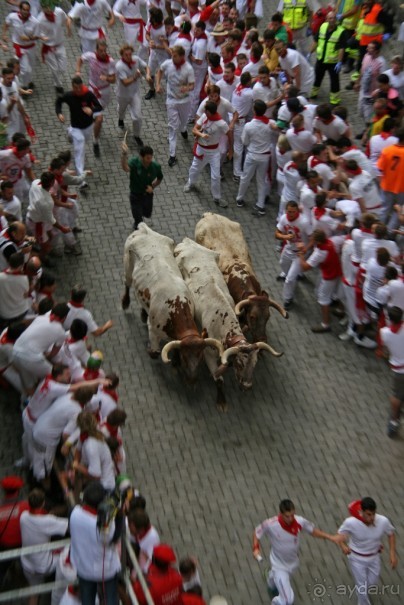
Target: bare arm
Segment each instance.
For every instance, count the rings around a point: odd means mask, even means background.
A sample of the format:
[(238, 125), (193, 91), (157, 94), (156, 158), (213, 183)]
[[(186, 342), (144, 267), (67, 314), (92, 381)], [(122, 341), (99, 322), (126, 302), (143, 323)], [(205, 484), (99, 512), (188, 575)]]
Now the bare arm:
[(393, 569), (395, 569), (397, 565), (398, 561), (396, 551), (396, 542), (395, 535), (393, 532), (392, 534), (388, 536), (389, 547), (390, 557), (390, 564)]
[(113, 326), (113, 324), (112, 320), (108, 320), (103, 326), (101, 326), (91, 333), (93, 335), (91, 336), (97, 337), (102, 335)]

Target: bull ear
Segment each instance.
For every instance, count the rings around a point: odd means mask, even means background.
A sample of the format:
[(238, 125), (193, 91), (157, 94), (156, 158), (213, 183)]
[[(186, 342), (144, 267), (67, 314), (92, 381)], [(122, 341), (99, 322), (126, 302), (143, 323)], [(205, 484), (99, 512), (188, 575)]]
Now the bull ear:
[(208, 332), (206, 328), (203, 328), (201, 335), (202, 338), (205, 339), (208, 337)]

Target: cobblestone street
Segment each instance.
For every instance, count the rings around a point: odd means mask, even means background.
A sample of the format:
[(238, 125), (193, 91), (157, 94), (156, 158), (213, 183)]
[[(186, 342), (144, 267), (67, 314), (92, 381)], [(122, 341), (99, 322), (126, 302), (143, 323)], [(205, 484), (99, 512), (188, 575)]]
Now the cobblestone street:
[[(128, 197), (128, 177), (120, 168), (120, 146), (124, 135), (118, 128), (115, 101), (106, 112), (101, 141), (101, 159), (97, 160), (88, 146), (86, 167), (94, 171), (87, 197), (81, 197), (82, 256), (58, 259), (59, 298), (67, 297), (72, 284), (83, 283), (89, 288), (86, 304), (100, 324), (111, 317), (115, 327), (96, 342), (105, 355), (104, 367), (121, 375), (120, 399), (129, 417), (124, 434), (130, 472), (146, 500), (151, 519), (161, 533), (162, 540), (173, 544), (178, 555), (193, 554), (199, 559), (205, 598), (222, 593), (231, 605), (257, 605), (269, 602), (261, 567), (251, 556), (252, 529), (266, 517), (275, 515), (281, 498), (292, 498), (300, 514), (312, 520), (322, 529), (333, 533), (347, 514), (347, 503), (368, 494), (379, 504), (379, 512), (388, 516), (397, 527), (400, 563), (396, 572), (389, 569), (387, 552), (383, 555), (382, 581), (384, 594), (374, 598), (373, 604), (394, 605), (404, 602), (404, 557), (402, 504), (404, 495), (404, 433), (394, 441), (385, 436), (389, 407), (390, 379), (388, 366), (371, 352), (337, 340), (342, 329), (334, 317), (331, 334), (313, 335), (309, 327), (319, 319), (319, 309), (314, 297), (314, 276), (299, 283), (296, 301), (286, 321), (274, 310), (268, 325), (268, 343), (285, 354), (281, 359), (264, 355), (257, 365), (252, 391), (240, 392), (230, 370), (224, 380), (230, 410), (224, 415), (215, 406), (215, 386), (205, 368), (194, 390), (184, 384), (173, 368), (147, 356), (147, 329), (140, 319), (140, 310), (133, 296), (129, 311), (122, 311), (120, 301), (123, 288), (123, 245), (133, 226)], [(282, 284), (275, 280), (279, 268), (274, 233), (278, 198), (274, 195), (265, 218), (251, 215), (256, 185), (248, 196), (246, 208), (235, 207), (236, 188), (229, 163), (224, 167), (223, 196), (229, 203), (228, 209), (219, 209), (212, 203), (207, 172), (201, 181), (198, 192), (182, 193), (192, 156), (192, 140), (179, 139), (178, 164), (169, 169), (166, 118), (164, 96), (143, 102), (143, 141), (152, 146), (164, 173), (164, 181), (156, 192), (152, 228), (178, 241), (194, 235), (194, 226), (205, 211), (219, 212), (242, 225), (259, 279), (274, 299), (281, 302)], [(356, 603), (351, 575), (340, 550), (332, 544), (303, 537), (300, 568), (295, 577), (296, 605)], [(26, 103), (40, 142), (32, 149), (42, 164), (35, 169), (38, 176), (56, 152), (68, 147), (66, 128), (58, 122), (54, 109), (54, 90), (47, 69), (38, 60), (35, 95)], [(1, 398), (0, 456), (3, 475), (21, 454), (19, 410), (11, 408), (3, 394)], [(343, 90), (344, 105), (348, 107), (354, 132), (363, 130), (356, 110), (357, 94)], [(116, 24), (110, 39), (110, 54), (116, 59), (122, 38), (121, 24)], [(68, 44), (71, 74), (79, 51), (77, 29)], [(275, 11), (275, 3), (264, 1), (267, 18)], [(320, 99), (325, 101), (329, 82), (325, 80)], [(130, 129), (128, 139), (132, 152), (137, 152)]]

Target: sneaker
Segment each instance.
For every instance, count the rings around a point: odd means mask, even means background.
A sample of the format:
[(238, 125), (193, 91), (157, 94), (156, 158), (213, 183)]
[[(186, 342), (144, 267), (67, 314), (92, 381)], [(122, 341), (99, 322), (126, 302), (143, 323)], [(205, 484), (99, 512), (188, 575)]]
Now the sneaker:
[(228, 207), (228, 203), (224, 200), (215, 198), (213, 200), (215, 204), (222, 208), (226, 208)]
[(356, 336), (356, 334), (352, 328), (348, 327), (347, 331), (342, 333), (338, 336), (339, 340), (340, 340), (344, 342), (348, 341)]
[(331, 330), (330, 326), (324, 326), (323, 324), (319, 324), (319, 325), (311, 327), (311, 331), (316, 334), (331, 332)]
[(339, 321), (339, 325), (342, 327), (344, 327), (348, 325), (348, 318), (349, 317), (345, 316)]
[(267, 586), (268, 593), (270, 598), (273, 599), (278, 596), (279, 596), (279, 593), (276, 587), (273, 588), (268, 585)]
[(283, 306), (283, 307), (285, 310), (289, 310), (291, 307), (293, 303), (293, 299), (288, 300), (284, 301)]
[(125, 127), (124, 122), (124, 121), (119, 119), (118, 122), (118, 127), (123, 130), (124, 130)]
[(144, 98), (146, 100), (150, 100), (155, 97), (155, 90), (149, 89), (149, 90), (146, 94)]
[(240, 177), (236, 175), (233, 175), (233, 180), (234, 182), (239, 183), (240, 181)]
[(184, 194), (185, 193), (189, 193), (193, 188), (193, 186), (188, 182), (187, 182), (183, 189)]
[(177, 162), (177, 160), (175, 156), (170, 156), (168, 161), (168, 165), (169, 167), (173, 167)]
[(266, 212), (264, 208), (261, 208), (256, 205), (253, 208), (252, 214), (256, 216), (265, 216)]
[(377, 346), (377, 342), (365, 336), (361, 338), (355, 335), (354, 340), (355, 344), (364, 348), (371, 349), (375, 349)]
[(56, 87), (56, 90), (57, 94), (62, 95), (64, 94), (64, 88), (62, 87)]
[(244, 200), (236, 200), (236, 206), (240, 208), (245, 206), (246, 205)]
[(279, 274), (276, 278), (276, 281), (280, 282), (281, 281), (285, 281), (286, 277), (286, 274), (282, 272), (283, 273)]
[(183, 139), (187, 140), (188, 138), (188, 133), (186, 129), (185, 131), (184, 131), (180, 133)]
[(75, 256), (79, 256), (82, 255), (82, 250), (80, 245), (77, 241), (73, 246), (65, 246), (65, 254), (69, 255), (71, 254)]
[(94, 155), (96, 158), (100, 158), (100, 147), (98, 143), (94, 143), (93, 145), (93, 149)]
[(399, 421), (393, 420), (389, 420), (387, 430), (387, 434), (389, 438), (393, 438), (398, 434), (400, 423), (399, 425)]
[(139, 147), (143, 147), (144, 145), (143, 141), (140, 137), (136, 136), (135, 135), (134, 139), (136, 143)]

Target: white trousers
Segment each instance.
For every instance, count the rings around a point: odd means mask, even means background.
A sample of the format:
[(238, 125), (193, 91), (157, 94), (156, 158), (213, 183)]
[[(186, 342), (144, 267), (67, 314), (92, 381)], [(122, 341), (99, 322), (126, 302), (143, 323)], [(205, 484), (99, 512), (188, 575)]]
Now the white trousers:
[(245, 123), (245, 119), (240, 119), (242, 120), (237, 121), (234, 127), (233, 137), (233, 172), (234, 176), (242, 177), (242, 162), (244, 146), (241, 139)]
[(191, 104), (190, 109), (189, 118), (194, 119), (198, 108), (200, 104), (200, 94), (202, 86), (204, 82), (205, 77), (207, 73), (207, 68), (201, 68), (197, 66), (193, 65), (194, 72), (195, 76), (195, 82)]
[[(52, 249), (63, 248), (63, 244), (69, 247), (73, 247), (76, 243), (76, 239), (73, 232), (66, 233), (62, 233), (59, 229), (53, 228), (52, 231)], [(63, 225), (71, 227), (71, 223), (74, 222), (74, 218), (69, 216), (69, 212), (73, 212), (73, 209), (71, 210), (60, 207), (54, 207), (53, 213), (58, 222)], [(75, 200), (68, 200), (73, 202)]]
[(25, 460), (31, 468), (32, 464), (34, 455), (33, 436), (33, 430), (35, 425), (33, 421), (29, 417), (25, 408), (22, 415), (22, 420), (24, 432), (23, 431), (22, 442), (23, 455)]
[(264, 210), (265, 204), (265, 198), (269, 191), (269, 183), (267, 178), (267, 174), (270, 155), (262, 154), (263, 155), (253, 154), (247, 152), (244, 165), (237, 196), (237, 200), (243, 200), (246, 193), (254, 176), (256, 177), (257, 191), (257, 205)]
[(285, 302), (293, 299), (297, 282), (298, 276), (302, 271), (299, 257), (298, 257), (296, 252), (288, 249), (288, 246), (284, 246), (280, 259), (280, 264), (282, 272), (286, 274), (286, 277), (283, 290), (283, 299)]
[(211, 150), (202, 149), (198, 144), (196, 152), (199, 155), (204, 155), (201, 159), (194, 157), (194, 158), (189, 171), (189, 184), (194, 185), (197, 181), (200, 174), (206, 165), (210, 164), (211, 174), (211, 191), (213, 199), (221, 199), (220, 164), (220, 152), (219, 148)]
[(91, 39), (80, 36), (82, 53), (83, 54), (86, 52), (95, 52), (96, 50), (96, 44), (99, 38)]
[(124, 23), (123, 25), (124, 35), (125, 41), (134, 48), (136, 48), (139, 43), (138, 38), (140, 26), (139, 24), (130, 24)]
[(2, 372), (2, 376), (16, 391), (20, 393), (23, 391), (23, 387), (19, 373), (11, 366)]
[(168, 135), (169, 141), (169, 156), (176, 156), (177, 131), (179, 130), (182, 132), (186, 131), (190, 107), (190, 101), (185, 103), (169, 104), (167, 106)]
[(26, 49), (22, 49), (22, 56), (20, 60), (20, 73), (19, 77), (22, 88), (28, 88), (28, 84), (33, 81), (33, 72), (35, 67), (36, 59), (36, 54), (37, 50), (35, 45), (33, 48)]
[(27, 391), (33, 388), (38, 381), (42, 379), (52, 371), (52, 365), (44, 356), (42, 359), (38, 357), (32, 358), (28, 355), (22, 355), (17, 352), (13, 351), (13, 355), (12, 362), (14, 367), (19, 373), (23, 387)]
[(294, 593), (290, 582), (291, 574), (286, 571), (276, 570), (270, 570), (268, 578), (268, 584), (271, 589), (276, 588), (280, 594), (272, 600), (272, 605), (292, 605), (294, 602)]
[(44, 55), (44, 62), (49, 68), (51, 72), (54, 83), (56, 87), (63, 87), (63, 81), (65, 74), (67, 70), (67, 58), (65, 46), (61, 45), (50, 51)]
[(33, 453), (32, 468), (34, 477), (39, 481), (50, 475), (53, 464), (57, 448), (57, 446), (53, 445), (44, 445), (40, 443), (33, 439)]
[(93, 125), (91, 125), (84, 129), (75, 128), (70, 126), (68, 130), (69, 135), (71, 136), (73, 141), (74, 155), (75, 164), (77, 173), (81, 175), (84, 171), (85, 153), (85, 144), (91, 137)]
[(349, 555), (349, 562), (355, 582), (357, 601), (358, 605), (371, 605), (368, 594), (369, 587), (377, 585), (379, 580), (380, 570), (380, 555), (378, 554), (371, 557), (360, 557), (353, 555)]
[(347, 313), (349, 321), (350, 326), (355, 325), (362, 323), (360, 319), (358, 314), (358, 310), (356, 307), (356, 301), (355, 286), (349, 286), (343, 282), (343, 288), (345, 309)]
[(140, 136), (142, 121), (141, 99), (140, 94), (136, 93), (133, 97), (125, 98), (121, 97), (117, 97), (118, 107), (118, 116), (119, 120), (124, 120), (125, 114), (127, 109), (129, 109), (129, 113), (133, 123), (133, 132), (134, 136)]

